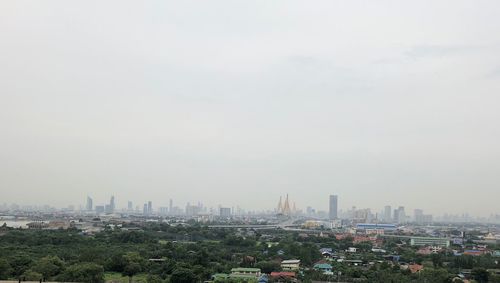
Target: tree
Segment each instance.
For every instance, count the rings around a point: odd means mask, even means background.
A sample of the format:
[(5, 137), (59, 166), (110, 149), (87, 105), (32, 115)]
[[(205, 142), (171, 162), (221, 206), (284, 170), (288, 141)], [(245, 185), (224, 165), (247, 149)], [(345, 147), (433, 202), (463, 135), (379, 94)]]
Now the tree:
[(143, 267), (142, 265), (144, 261), (144, 260), (138, 253), (130, 252), (122, 256), (125, 263), (124, 270), (123, 268), (123, 273), (124, 275), (129, 277), (129, 282), (133, 282), (132, 281), (133, 276), (142, 271)]
[(13, 259), (12, 257), (9, 262), (11, 267), (13, 268), (13, 272), (15, 276), (19, 276), (23, 274), (26, 270), (28, 270), (32, 263), (31, 257), (30, 257), (25, 254), (18, 254), (20, 255), (16, 255)]
[(131, 283), (132, 281), (133, 276), (140, 272), (141, 272), (142, 269), (140, 264), (136, 262), (129, 262), (125, 267), (123, 273), (124, 275), (129, 277), (129, 282)]
[(195, 283), (197, 282), (197, 278), (193, 272), (189, 269), (185, 268), (176, 268), (173, 272), (171, 277), (170, 280), (171, 282), (182, 283)]
[(77, 282), (100, 283), (104, 282), (104, 270), (102, 266), (92, 263), (81, 263), (69, 266), (62, 274), (59, 281)]
[(42, 279), (43, 277), (44, 276), (40, 273), (36, 272), (32, 270), (28, 270), (24, 272), (22, 276), (23, 281), (38, 281)]
[(266, 273), (268, 274), (274, 271), (281, 271), (281, 267), (279, 262), (275, 261), (261, 261), (256, 264), (256, 268), (260, 268), (262, 272), (262, 273)]
[(64, 262), (56, 256), (47, 256), (40, 259), (36, 262), (35, 263), (31, 269), (32, 270), (43, 275), (43, 279), (48, 279), (59, 274), (61, 272), (62, 272), (64, 266)]
[(162, 283), (163, 281), (161, 277), (157, 275), (153, 275), (149, 274), (146, 279), (147, 283)]
[(8, 261), (4, 259), (0, 259), (0, 280), (8, 279), (13, 270), (10, 265)]
[(474, 268), (473, 270), (472, 268), (471, 274), (474, 279), (480, 283), (485, 283), (489, 281), (489, 273), (486, 269), (482, 268)]
[(436, 269), (428, 268), (430, 269), (425, 269), (419, 273), (418, 273), (417, 277), (419, 278), (420, 282), (437, 283), (447, 282), (451, 282), (453, 275), (449, 273), (446, 269)]
[(443, 263), (443, 258), (441, 254), (439, 253), (433, 253), (431, 256), (431, 258), (433, 265), (435, 268), (442, 267)]

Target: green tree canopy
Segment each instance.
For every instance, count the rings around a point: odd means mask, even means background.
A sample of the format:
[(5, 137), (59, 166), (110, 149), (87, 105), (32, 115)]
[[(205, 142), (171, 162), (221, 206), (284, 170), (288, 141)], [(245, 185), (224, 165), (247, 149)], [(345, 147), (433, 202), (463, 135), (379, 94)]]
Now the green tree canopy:
[(92, 263), (80, 263), (68, 267), (63, 273), (60, 279), (61, 280), (71, 282), (81, 282), (96, 283), (100, 283), (104, 282), (104, 270), (102, 266)]

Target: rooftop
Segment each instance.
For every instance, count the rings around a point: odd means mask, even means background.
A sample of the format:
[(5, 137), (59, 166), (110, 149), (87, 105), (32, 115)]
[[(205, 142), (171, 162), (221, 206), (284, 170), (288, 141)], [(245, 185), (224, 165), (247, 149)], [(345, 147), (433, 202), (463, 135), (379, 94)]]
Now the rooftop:
[(296, 259), (291, 259), (293, 260), (284, 260), (283, 259), (282, 264), (296, 264), (300, 263), (300, 260)]
[(237, 268), (233, 268), (232, 267), (231, 272), (260, 272), (262, 271), (258, 268), (244, 268), (241, 267)]

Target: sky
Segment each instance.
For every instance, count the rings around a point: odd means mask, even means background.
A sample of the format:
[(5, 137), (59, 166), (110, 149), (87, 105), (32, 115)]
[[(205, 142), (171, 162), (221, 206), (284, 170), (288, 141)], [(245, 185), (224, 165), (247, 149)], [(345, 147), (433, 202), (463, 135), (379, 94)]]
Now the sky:
[(388, 204), (438, 214), (446, 212), (485, 215), (500, 213), (500, 17), (500, 1), (267, 1), (122, 1), (37, 1), (9, 0), (0, 2), (0, 203), (67, 205), (83, 205), (88, 194), (94, 198), (94, 204), (103, 204), (113, 194), (120, 208), (130, 199), (138, 206), (151, 199), (156, 207), (168, 204), (170, 197), (178, 207), (201, 201), (208, 206), (238, 206), (250, 210), (276, 208), (280, 195), (288, 194), (299, 208), (328, 209), (328, 194), (338, 194), (340, 209), (370, 207), (376, 212)]

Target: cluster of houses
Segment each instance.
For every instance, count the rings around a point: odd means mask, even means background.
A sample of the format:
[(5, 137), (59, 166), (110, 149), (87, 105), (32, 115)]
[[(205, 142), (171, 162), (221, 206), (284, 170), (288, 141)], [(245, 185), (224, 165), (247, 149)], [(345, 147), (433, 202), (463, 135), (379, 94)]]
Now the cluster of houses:
[(229, 274), (223, 273), (217, 273), (212, 276), (212, 280), (206, 282), (227, 282), (230, 278), (233, 281), (237, 281), (257, 283), (267, 283), (271, 279), (275, 282), (285, 281), (288, 282), (297, 282), (297, 274), (300, 269), (300, 260), (296, 259), (292, 259), (288, 260), (283, 260), (281, 263), (281, 267), (282, 271), (276, 272), (272, 272), (269, 274), (265, 274), (261, 272), (261, 269), (257, 268), (233, 268)]
[[(242, 279), (242, 282), (262, 283), (269, 282), (298, 282), (298, 278), (301, 268), (299, 259), (292, 259), (281, 261), (281, 271), (277, 271), (267, 274), (263, 274), (259, 268), (236, 268), (232, 269), (230, 274), (215, 274), (210, 282), (228, 282), (228, 279)], [(340, 263), (350, 266), (357, 266), (363, 269), (368, 269), (377, 262), (358, 259), (353, 254), (360, 253), (356, 247), (350, 247), (341, 251), (335, 251), (330, 248), (322, 248), (318, 250), (322, 254), (323, 259), (315, 263), (311, 268), (325, 275), (336, 275), (333, 265), (334, 261)], [(361, 235), (337, 234), (336, 238), (340, 240), (351, 237), (353, 243), (370, 242), (373, 244), (372, 253), (381, 255), (379, 262), (384, 261), (403, 270), (407, 270), (412, 273), (418, 273), (425, 269), (423, 265), (411, 262), (409, 263), (401, 262), (399, 255), (388, 254), (387, 251), (381, 248), (383, 238), (378, 235)], [(411, 237), (407, 237), (411, 246), (418, 246), (417, 254), (428, 255), (435, 253), (439, 253), (451, 249), (449, 241), (443, 238), (421, 237)], [(490, 250), (486, 244), (477, 244), (470, 246), (463, 245), (460, 251), (454, 251), (455, 255), (467, 255), (476, 256), (488, 254), (495, 256), (500, 257), (500, 251)], [(400, 245), (408, 245), (408, 242), (402, 240)], [(282, 256), (284, 252), (280, 250), (277, 253)], [(267, 244), (272, 247), (272, 242)]]

